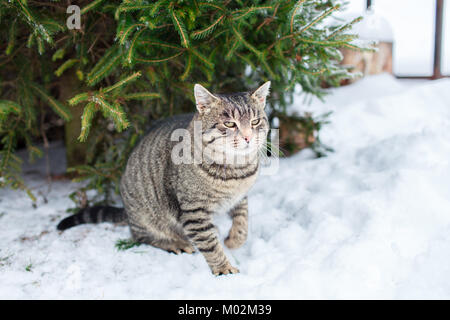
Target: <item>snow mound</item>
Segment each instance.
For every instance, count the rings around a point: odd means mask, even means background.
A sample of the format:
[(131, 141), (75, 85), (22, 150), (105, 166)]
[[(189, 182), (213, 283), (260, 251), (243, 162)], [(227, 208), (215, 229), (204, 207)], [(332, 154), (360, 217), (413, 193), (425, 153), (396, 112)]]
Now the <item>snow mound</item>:
[(355, 24), (351, 30), (352, 33), (357, 34), (359, 39), (364, 40), (375, 41), (392, 42), (394, 41), (394, 37), (392, 28), (388, 20), (377, 12), (377, 10), (368, 10), (361, 14), (360, 12), (346, 12), (340, 15), (340, 18), (348, 22), (360, 16), (364, 17), (361, 22)]
[[(316, 114), (332, 109), (331, 123), (322, 130), (321, 139), (337, 151), (324, 158), (309, 159), (307, 150), (293, 157), (281, 160), (278, 175), (261, 176), (249, 196), (250, 220), (249, 240), (241, 249), (225, 252), (242, 273), (214, 278), (200, 254), (175, 256), (145, 245), (125, 251), (117, 251), (114, 246), (116, 240), (130, 237), (128, 229), (108, 224), (79, 226), (60, 234), (55, 230), (56, 222), (66, 215), (65, 209), (72, 205), (67, 198), (74, 186), (61, 182), (54, 184), (47, 203), (39, 202), (35, 210), (22, 194), (0, 189), (0, 298), (87, 298), (91, 299), (116, 298), (158, 298), (167, 299), (190, 298), (261, 299), (296, 298), (329, 299), (350, 298), (450, 298), (450, 176), (450, 80), (435, 81), (413, 86), (385, 75), (364, 79), (350, 86), (334, 90), (325, 104), (315, 100), (310, 108), (303, 106), (299, 96), (293, 109), (301, 111), (311, 109)], [(217, 217), (221, 240), (226, 236), (230, 223), (225, 216)]]

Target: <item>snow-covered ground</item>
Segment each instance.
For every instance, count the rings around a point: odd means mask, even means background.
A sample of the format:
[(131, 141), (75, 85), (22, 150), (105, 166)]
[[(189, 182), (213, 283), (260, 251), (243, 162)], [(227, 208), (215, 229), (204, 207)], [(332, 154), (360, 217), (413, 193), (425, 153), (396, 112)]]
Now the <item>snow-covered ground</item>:
[[(214, 277), (200, 254), (177, 256), (145, 245), (125, 251), (117, 251), (115, 241), (131, 237), (128, 228), (108, 224), (79, 226), (60, 234), (55, 229), (57, 222), (66, 215), (65, 209), (72, 205), (67, 196), (75, 187), (67, 182), (54, 182), (48, 195), (49, 203), (44, 203), (40, 195), (36, 210), (23, 193), (0, 189), (0, 298), (84, 298), (93, 299), (116, 298), (206, 299), (219, 298), (249, 299), (308, 298), (450, 298), (450, 80), (415, 83), (398, 81), (387, 75), (368, 77), (350, 86), (335, 90), (325, 104), (315, 101), (308, 107), (302, 106), (303, 97), (296, 99), (296, 110), (312, 109), (316, 115), (332, 109), (331, 123), (324, 128), (321, 135), (323, 142), (337, 150), (326, 158), (312, 159), (308, 150), (280, 162), (279, 174), (271, 176), (261, 176), (250, 194), (250, 229), (248, 241), (241, 249), (226, 252), (230, 259), (242, 272), (236, 275)], [(28, 180), (45, 194), (48, 190), (36, 173), (30, 172)], [(221, 239), (226, 236), (230, 223), (226, 217), (217, 217)]]

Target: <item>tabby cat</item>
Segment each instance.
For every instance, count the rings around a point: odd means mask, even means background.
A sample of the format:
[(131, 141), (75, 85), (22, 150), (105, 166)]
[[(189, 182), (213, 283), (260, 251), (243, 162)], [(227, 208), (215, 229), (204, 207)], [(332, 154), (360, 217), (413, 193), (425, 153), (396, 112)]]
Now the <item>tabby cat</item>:
[[(212, 218), (215, 213), (227, 212), (232, 219), (232, 226), (224, 244), (229, 248), (238, 248), (246, 241), (248, 226), (248, 203), (246, 194), (256, 180), (259, 162), (259, 155), (265, 143), (269, 127), (268, 119), (264, 110), (266, 100), (271, 82), (267, 82), (254, 91), (230, 94), (213, 94), (199, 84), (194, 85), (194, 93), (198, 112), (174, 117), (157, 122), (132, 152), (121, 180), (120, 190), (124, 205), (124, 209), (98, 206), (86, 208), (60, 222), (58, 226), (58, 230), (64, 230), (78, 224), (107, 221), (118, 222), (127, 220), (134, 240), (176, 253), (193, 253), (196, 248), (203, 254), (213, 274), (227, 274), (240, 272), (228, 260), (219, 241)], [(204, 150), (199, 161), (175, 163), (173, 149), (181, 141), (174, 141), (173, 133), (180, 128), (191, 134), (187, 149), (193, 155), (199, 146)], [(196, 133), (196, 125), (201, 124), (200, 134)], [(195, 134), (201, 137), (195, 141)]]

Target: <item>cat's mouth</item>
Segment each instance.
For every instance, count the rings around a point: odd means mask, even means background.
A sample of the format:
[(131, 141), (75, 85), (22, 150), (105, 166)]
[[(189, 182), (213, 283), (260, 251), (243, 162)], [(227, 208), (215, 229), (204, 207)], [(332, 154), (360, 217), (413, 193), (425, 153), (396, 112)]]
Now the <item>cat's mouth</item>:
[(258, 139), (247, 142), (243, 140), (238, 142), (236, 139), (213, 139), (213, 141), (209, 140), (205, 146), (207, 151), (217, 154), (221, 154), (232, 157), (238, 156), (239, 157), (251, 155), (257, 152), (261, 146)]
[(226, 152), (237, 155), (245, 155), (256, 152), (257, 150), (257, 146), (254, 144), (250, 144), (246, 143), (238, 146), (231, 146), (227, 148), (226, 147)]

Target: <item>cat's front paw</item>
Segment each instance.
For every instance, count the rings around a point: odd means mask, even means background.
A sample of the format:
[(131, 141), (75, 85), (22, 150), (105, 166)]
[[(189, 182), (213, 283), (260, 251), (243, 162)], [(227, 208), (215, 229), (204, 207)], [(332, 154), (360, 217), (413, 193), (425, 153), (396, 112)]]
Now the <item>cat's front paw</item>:
[(190, 245), (178, 244), (175, 244), (167, 246), (166, 250), (171, 253), (178, 254), (176, 255), (183, 253), (191, 254), (195, 252), (195, 249)]
[(245, 241), (240, 241), (239, 239), (235, 238), (228, 237), (224, 240), (224, 244), (230, 249), (235, 249), (241, 247)]
[(240, 230), (236, 231), (236, 230), (232, 228), (229, 233), (228, 237), (224, 240), (224, 244), (230, 249), (235, 249), (241, 247), (245, 242), (247, 238), (247, 233), (242, 230)]
[(212, 270), (213, 274), (217, 276), (220, 275), (234, 274), (239, 273), (239, 269), (238, 269), (234, 267), (229, 264), (228, 264), (223, 267), (217, 268)]

